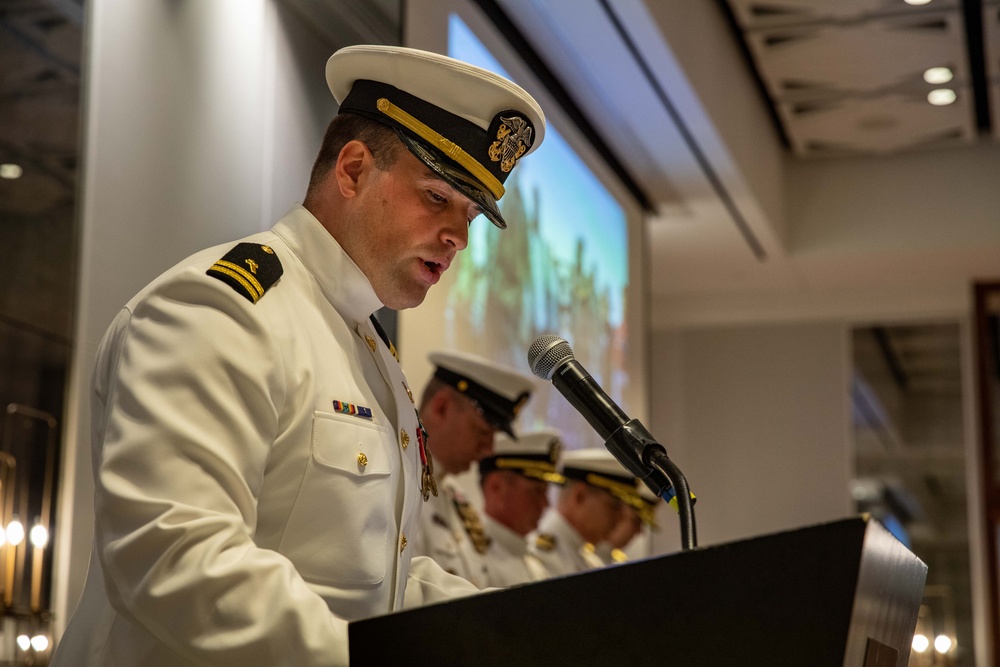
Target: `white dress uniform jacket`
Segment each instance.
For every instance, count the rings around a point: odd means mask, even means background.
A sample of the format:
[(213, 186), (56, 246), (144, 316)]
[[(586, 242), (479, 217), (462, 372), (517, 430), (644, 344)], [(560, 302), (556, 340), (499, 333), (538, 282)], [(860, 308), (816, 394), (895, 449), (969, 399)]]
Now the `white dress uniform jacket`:
[[(255, 303), (205, 272), (235, 244), (202, 251), (166, 272), (131, 300), (113, 322), (100, 347), (93, 382), (92, 427), (96, 514), (95, 547), (84, 595), (52, 662), (59, 666), (327, 666), (348, 664), (347, 622), (400, 609), (408, 607), (476, 591), (464, 581), (446, 574), (430, 559), (412, 558), (406, 541), (417, 526), (422, 501), (416, 415), (402, 371), (368, 318), (381, 305), (366, 277), (315, 218), (297, 206), (271, 230), (243, 240), (268, 246), (280, 261), (284, 275)], [(371, 418), (336, 411), (333, 401), (371, 409)]]
[[(432, 497), (420, 518), (417, 541), (414, 546), (414, 553), (431, 557), (447, 572), (460, 576), (481, 589), (487, 586), (487, 568), (484, 554), (478, 551), (467, 529), (466, 521), (459, 512), (459, 505), (464, 504), (475, 516), (474, 522), (478, 522), (481, 528), (481, 516), (465, 498), (456, 481), (450, 476), (442, 479), (439, 484), (440, 491), (437, 498)], [(430, 434), (431, 449), (433, 452), (433, 434)]]
[(555, 508), (550, 507), (541, 518), (537, 531), (528, 536), (529, 551), (537, 557), (552, 576), (561, 576), (585, 571), (600, 566), (586, 556), (585, 541)]
[(502, 588), (544, 580), (550, 575), (537, 557), (528, 551), (526, 536), (521, 535), (484, 514), (483, 521), (486, 534), (491, 540), (486, 556), (488, 586)]

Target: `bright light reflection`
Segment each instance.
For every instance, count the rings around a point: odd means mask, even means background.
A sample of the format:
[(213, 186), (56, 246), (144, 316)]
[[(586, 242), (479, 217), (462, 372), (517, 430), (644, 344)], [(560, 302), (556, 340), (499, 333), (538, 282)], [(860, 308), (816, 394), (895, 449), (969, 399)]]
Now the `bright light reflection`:
[(924, 653), (928, 648), (930, 643), (928, 638), (921, 634), (917, 634), (913, 636), (912, 646), (913, 650), (919, 653)]
[(916, 6), (928, 4), (932, 0), (904, 0), (907, 4)]
[(23, 634), (17, 637), (17, 643), (21, 650), (26, 651), (30, 648), (31, 644), (30, 638), (27, 635)]
[(38, 652), (42, 652), (46, 650), (49, 646), (49, 642), (48, 638), (44, 635), (35, 635), (30, 641), (31, 646), (34, 650)]
[(49, 535), (46, 527), (40, 524), (36, 524), (31, 530), (29, 536), (32, 545), (36, 548), (44, 548), (47, 544)]
[(7, 539), (11, 545), (16, 546), (22, 543), (25, 537), (24, 527), (18, 519), (14, 519), (7, 525), (6, 532)]
[(20, 178), (23, 173), (23, 169), (20, 165), (12, 163), (2, 163), (0, 166), (0, 178), (13, 180)]
[(952, 646), (952, 642), (951, 638), (945, 635), (938, 635), (934, 641), (934, 647), (937, 652), (943, 654), (948, 652)]
[(935, 85), (947, 83), (953, 79), (953, 71), (947, 67), (933, 67), (925, 70), (923, 77), (926, 82)]
[(941, 89), (936, 89), (929, 92), (927, 98), (932, 105), (941, 106), (952, 104), (957, 98), (955, 91), (945, 88)]

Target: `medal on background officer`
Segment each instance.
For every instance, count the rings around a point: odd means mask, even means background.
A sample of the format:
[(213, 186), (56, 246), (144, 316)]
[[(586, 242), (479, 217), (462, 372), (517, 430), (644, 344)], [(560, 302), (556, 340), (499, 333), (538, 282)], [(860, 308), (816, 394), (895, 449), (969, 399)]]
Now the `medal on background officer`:
[(341, 109), (324, 136), (305, 198), (268, 231), (192, 255), (150, 283), (119, 312), (98, 350), (92, 401), (96, 523), (94, 549), (85, 592), (51, 663), (60, 667), (323, 666), (348, 664), (347, 622), (478, 590), (407, 547), (433, 483), (416, 409), (392, 344), (372, 315), (384, 305), (397, 309), (418, 306), (468, 240), (468, 225), (480, 212), (501, 229), (506, 226), (497, 204), (514, 163), (538, 145), (545, 131), (541, 109), (525, 91), (498, 75), (436, 54), (396, 47), (354, 46), (337, 51), (327, 63), (327, 82)]
[(470, 466), (492, 452), (494, 437), (498, 431), (514, 435), (512, 423), (529, 398), (537, 382), (532, 377), (473, 354), (438, 351), (428, 355), (436, 370), (423, 391), (420, 406), (420, 416), (428, 435), (428, 447), (432, 457), (440, 492), (436, 498), (432, 498), (422, 514), (414, 548), (416, 553), (432, 557), (447, 571), (462, 577), (481, 588), (487, 585), (485, 556), (490, 542), (483, 530), (482, 518), (473, 504), (462, 492), (454, 477), (468, 470)]
[(517, 441), (500, 432), (495, 436), (493, 453), (479, 461), (480, 485), (483, 497), (483, 518), (485, 531), (490, 541), (486, 555), (488, 585), (495, 587), (507, 587), (548, 578), (549, 574), (537, 557), (528, 551), (527, 535), (536, 529), (543, 513), (548, 506), (548, 490), (550, 484), (562, 484), (564, 478), (556, 472), (556, 466), (562, 447), (559, 433), (552, 429), (520, 434)]
[(556, 507), (548, 509), (541, 519), (537, 530), (529, 539), (529, 549), (554, 577), (602, 567), (604, 563), (596, 555), (596, 545), (606, 540), (626, 507), (626, 499), (636, 494), (636, 480), (606, 449), (566, 450), (560, 459), (558, 471), (565, 479), (564, 487), (559, 491)]

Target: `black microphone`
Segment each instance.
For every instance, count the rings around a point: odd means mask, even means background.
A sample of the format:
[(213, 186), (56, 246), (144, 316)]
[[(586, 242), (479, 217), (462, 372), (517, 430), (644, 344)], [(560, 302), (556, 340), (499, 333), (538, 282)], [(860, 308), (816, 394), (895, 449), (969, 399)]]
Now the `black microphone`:
[(629, 418), (598, 384), (576, 359), (568, 342), (551, 334), (538, 337), (530, 347), (527, 354), (528, 363), (535, 375), (546, 380), (551, 380), (554, 385), (587, 420), (603, 439), (607, 440), (616, 430), (629, 421)]
[(536, 339), (529, 349), (527, 355), (529, 365), (535, 375), (552, 383), (600, 435), (608, 448), (629, 471), (644, 482), (659, 496), (672, 485), (662, 475), (658, 475), (649, 463), (647, 448), (652, 447), (665, 451), (637, 420), (631, 420), (600, 386), (576, 359), (568, 342), (558, 336), (547, 334)]
[(677, 508), (682, 518), (682, 548), (689, 549), (696, 545), (694, 520), (690, 492), (682, 473), (668, 458), (664, 447), (660, 445), (639, 421), (628, 417), (575, 358), (569, 343), (558, 336), (547, 334), (536, 339), (528, 349), (527, 360), (533, 374), (552, 383), (605, 441), (605, 445), (620, 463), (659, 497), (663, 497), (673, 486), (681, 492), (674, 495), (678, 501)]

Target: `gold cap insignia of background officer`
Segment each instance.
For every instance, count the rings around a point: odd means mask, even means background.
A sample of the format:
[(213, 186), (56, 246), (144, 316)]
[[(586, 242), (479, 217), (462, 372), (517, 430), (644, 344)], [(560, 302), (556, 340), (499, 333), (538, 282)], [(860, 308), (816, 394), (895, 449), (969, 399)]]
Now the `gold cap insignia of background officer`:
[(564, 451), (559, 463), (559, 472), (568, 480), (582, 481), (593, 487), (603, 489), (627, 503), (638, 493), (636, 479), (608, 450), (601, 448), (588, 448)]
[(497, 433), (494, 438), (493, 453), (479, 461), (479, 472), (482, 477), (496, 470), (510, 470), (523, 476), (556, 484), (563, 484), (565, 480), (555, 469), (562, 450), (562, 444), (559, 432), (548, 428), (536, 431), (522, 434), (515, 440), (504, 433)]

